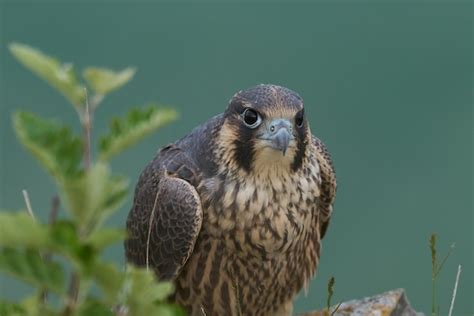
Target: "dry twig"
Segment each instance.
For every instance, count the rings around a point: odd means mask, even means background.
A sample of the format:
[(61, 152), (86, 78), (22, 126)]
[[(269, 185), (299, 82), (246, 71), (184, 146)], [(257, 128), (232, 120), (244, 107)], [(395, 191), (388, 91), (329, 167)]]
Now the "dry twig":
[(461, 265), (458, 265), (458, 268), (455, 283), (453, 291), (453, 293), (448, 315), (451, 316), (452, 314), (453, 309), (458, 287), (460, 274), (461, 274)]
[(35, 217), (32, 209), (31, 204), (27, 190), (23, 189), (22, 192), (24, 199), (28, 214), (34, 219), (35, 219)]

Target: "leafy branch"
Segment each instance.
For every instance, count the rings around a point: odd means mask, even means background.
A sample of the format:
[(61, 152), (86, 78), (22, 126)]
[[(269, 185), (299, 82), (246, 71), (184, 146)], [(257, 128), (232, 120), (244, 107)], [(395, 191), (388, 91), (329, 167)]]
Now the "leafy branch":
[[(42, 118), (30, 112), (19, 111), (13, 114), (13, 124), (18, 140), (36, 159), (55, 181), (59, 196), (53, 199), (49, 223), (41, 223), (34, 218), (33, 209), (25, 190), (24, 195), (29, 215), (24, 212), (0, 211), (0, 270), (29, 284), (36, 290), (37, 294), (17, 302), (10, 302), (0, 299), (0, 315), (111, 315), (115, 309), (117, 314), (138, 315), (182, 315), (178, 307), (166, 303), (166, 299), (173, 289), (170, 283), (158, 283), (152, 272), (129, 266), (124, 272), (102, 258), (102, 253), (108, 246), (124, 240), (126, 236), (122, 229), (104, 228), (104, 222), (124, 203), (128, 190), (128, 181), (125, 177), (111, 173), (109, 163), (110, 159), (164, 125), (176, 119), (177, 114), (172, 108), (159, 108), (153, 105), (143, 108), (133, 108), (123, 119), (113, 118), (109, 134), (100, 137), (97, 162), (92, 158), (92, 125), (95, 111), (108, 94), (122, 87), (134, 77), (137, 69), (130, 67), (117, 71), (96, 67), (88, 67), (83, 72), (84, 83), (80, 82), (72, 64), (64, 63), (24, 44), (13, 43), (9, 47), (12, 54), (21, 64), (46, 82), (64, 96), (77, 112), (83, 131), (81, 136), (76, 135), (68, 125), (58, 121)], [(69, 216), (58, 221), (59, 199)], [(48, 302), (48, 292), (58, 298), (58, 305)], [(95, 286), (101, 291), (97, 295), (91, 290)], [(88, 91), (94, 94), (89, 98)], [(69, 278), (66, 271), (70, 271)]]

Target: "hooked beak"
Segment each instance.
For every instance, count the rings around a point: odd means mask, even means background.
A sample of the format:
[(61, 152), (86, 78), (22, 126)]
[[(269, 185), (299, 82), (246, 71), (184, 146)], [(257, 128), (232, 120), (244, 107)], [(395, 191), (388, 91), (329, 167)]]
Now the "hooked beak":
[(262, 138), (268, 141), (271, 147), (282, 152), (284, 156), (288, 148), (290, 142), (293, 138), (292, 132), (292, 124), (288, 120), (282, 119), (275, 119), (269, 124), (268, 129), (264, 134)]
[(290, 135), (287, 129), (285, 128), (281, 128), (273, 137), (272, 141), (271, 141), (274, 147), (274, 148), (280, 150), (285, 156), (290, 140)]

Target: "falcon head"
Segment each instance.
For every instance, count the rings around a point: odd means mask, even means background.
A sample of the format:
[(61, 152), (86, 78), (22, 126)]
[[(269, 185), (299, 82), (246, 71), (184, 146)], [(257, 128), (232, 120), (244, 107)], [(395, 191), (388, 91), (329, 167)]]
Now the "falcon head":
[(304, 114), (303, 100), (296, 92), (280, 86), (265, 84), (261, 84), (246, 90), (240, 91), (233, 96), (224, 114), (225, 120), (221, 130), (221, 144), (224, 144), (225, 155), (236, 168), (242, 169), (248, 172), (271, 168), (280, 168), (290, 171), (296, 171), (301, 167), (306, 153), (306, 147), (311, 138), (309, 126)]

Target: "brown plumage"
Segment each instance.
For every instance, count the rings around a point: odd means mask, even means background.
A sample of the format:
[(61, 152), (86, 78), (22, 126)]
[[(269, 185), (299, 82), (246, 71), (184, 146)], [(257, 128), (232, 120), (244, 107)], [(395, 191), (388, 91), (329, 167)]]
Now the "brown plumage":
[(185, 307), (191, 315), (291, 315), (294, 297), (309, 281), (314, 274), (319, 261), (321, 240), (325, 235), (331, 215), (336, 189), (336, 181), (330, 156), (323, 143), (311, 134), (309, 124), (304, 116), (303, 101), (294, 91), (274, 85), (259, 85), (235, 94), (224, 113), (214, 117), (178, 141), (163, 148), (144, 170), (136, 187), (134, 202), (127, 221), (129, 237), (125, 244), (126, 256), (129, 262), (154, 269), (159, 278), (173, 280), (177, 286), (173, 300)]

